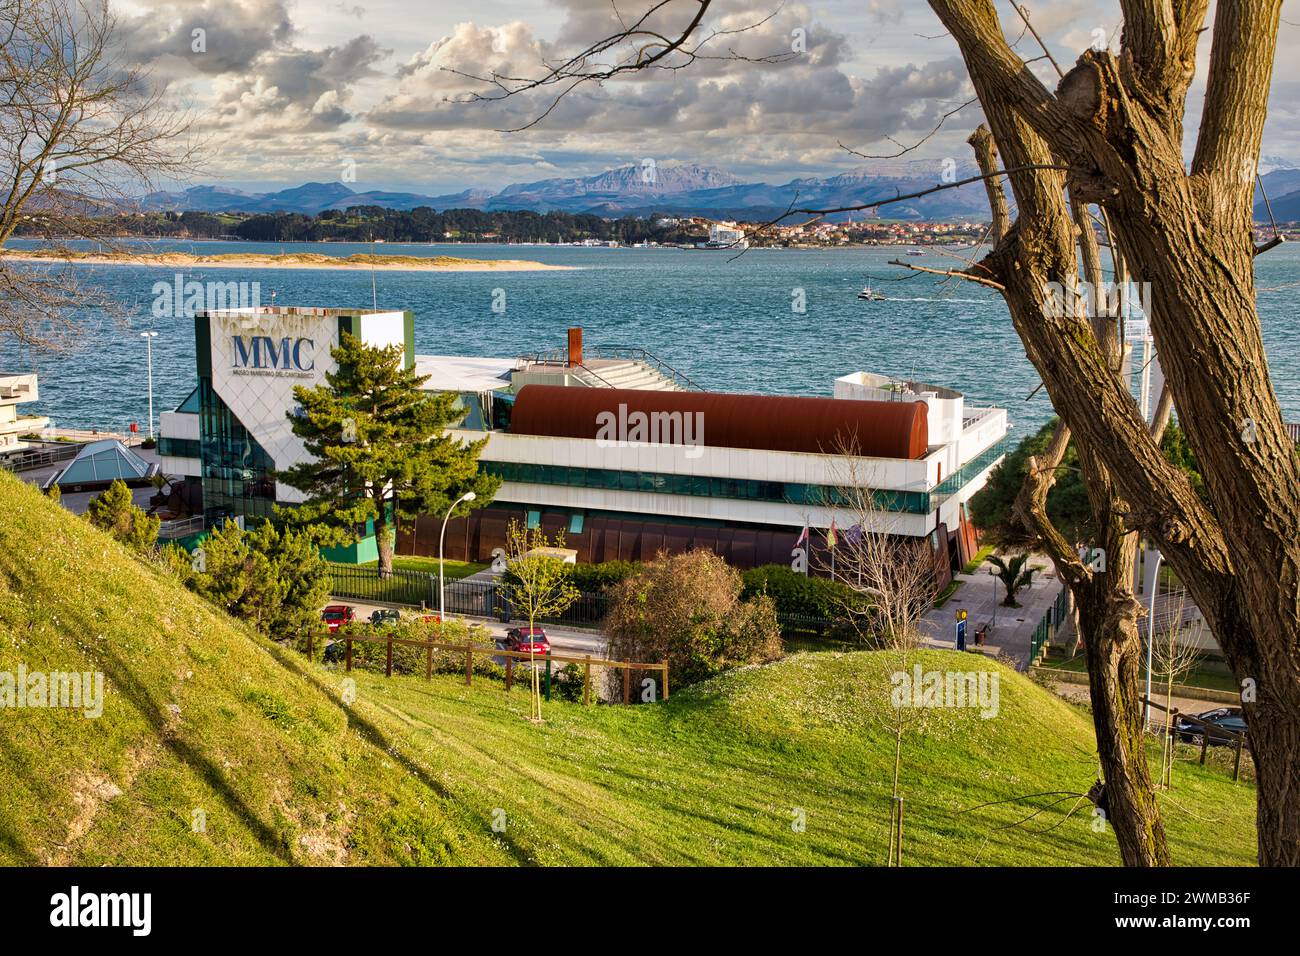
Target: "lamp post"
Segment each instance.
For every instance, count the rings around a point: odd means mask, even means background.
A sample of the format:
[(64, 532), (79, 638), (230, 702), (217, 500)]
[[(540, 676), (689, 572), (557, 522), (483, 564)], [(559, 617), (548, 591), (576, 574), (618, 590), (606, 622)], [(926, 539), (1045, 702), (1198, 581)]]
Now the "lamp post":
[(1146, 697), (1144, 707), (1144, 730), (1149, 730), (1150, 711), (1151, 707), (1153, 648), (1154, 616), (1154, 602), (1159, 590), (1159, 570), (1163, 556), (1162, 552), (1157, 551), (1152, 578), (1152, 589), (1148, 604), (1148, 624), (1146, 670)]
[(445, 620), (444, 599), (443, 551), (446, 527), (452, 512), (462, 502), (473, 501), (476, 497), (475, 493), (471, 491), (462, 496), (449, 508), (442, 524), (439, 542), (439, 624)]
[(146, 340), (147, 348), (148, 388), (148, 412), (149, 418), (148, 425), (149, 437), (151, 441), (155, 438), (154, 425), (152, 374), (152, 339), (159, 334), (155, 331), (146, 331), (138, 334)]

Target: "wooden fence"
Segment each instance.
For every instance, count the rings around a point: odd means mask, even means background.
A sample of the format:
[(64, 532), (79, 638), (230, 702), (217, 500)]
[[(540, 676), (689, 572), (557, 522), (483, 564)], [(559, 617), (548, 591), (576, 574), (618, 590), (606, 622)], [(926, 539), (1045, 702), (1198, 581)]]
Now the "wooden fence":
[[(591, 683), (591, 669), (593, 665), (622, 670), (622, 695), (624, 704), (630, 704), (632, 676), (635, 672), (658, 671), (662, 678), (662, 698), (669, 699), (669, 666), (667, 660), (655, 663), (607, 660), (586, 655), (582, 657), (558, 654), (541, 655), (473, 645), (396, 638), (391, 634), (384, 636), (347, 635), (336, 639), (345, 643), (345, 671), (352, 671), (353, 643), (374, 643), (386, 645), (385, 676), (392, 677), (394, 644), (427, 649), (425, 679), (431, 679), (433, 672), (433, 650), (440, 650), (465, 654), (465, 685), (472, 685), (474, 657), (506, 658), (505, 691), (511, 691), (514, 679), (514, 664), (516, 660), (546, 664), (544, 696), (550, 700), (552, 662), (579, 664), (583, 666), (583, 705), (590, 705)], [(307, 640), (307, 653), (309, 660), (314, 657), (315, 635), (309, 634)]]
[(1171, 719), (1169, 731), (1175, 738), (1178, 734), (1177, 727), (1179, 718), (1200, 726), (1204, 732), (1200, 734), (1201, 738), (1201, 749), (1199, 763), (1205, 765), (1212, 730), (1215, 736), (1226, 739), (1228, 745), (1234, 748), (1234, 756), (1233, 779), (1235, 783), (1239, 778), (1242, 754), (1246, 739), (1245, 735), (1219, 726), (1193, 715), (1180, 713), (1177, 708), (1169, 709), (1158, 702), (1142, 696), (1141, 701), (1170, 714)]

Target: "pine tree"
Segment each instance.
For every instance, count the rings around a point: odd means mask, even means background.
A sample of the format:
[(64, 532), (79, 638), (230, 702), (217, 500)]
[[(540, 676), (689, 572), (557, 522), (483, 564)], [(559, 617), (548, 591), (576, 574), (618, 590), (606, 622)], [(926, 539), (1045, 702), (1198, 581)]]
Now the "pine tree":
[(155, 547), (161, 522), (158, 517), (146, 515), (144, 511), (134, 504), (132, 493), (125, 483), (120, 480), (114, 480), (107, 489), (90, 501), (85, 517), (96, 527), (109, 533), (120, 542), (141, 553), (151, 552)]
[[(394, 537), (401, 521), (426, 513), (444, 514), (452, 502), (468, 491), (475, 492), (474, 508), (491, 500), (500, 480), (478, 470), (478, 456), (487, 439), (467, 443), (445, 433), (462, 421), (466, 413), (454, 394), (423, 391), (427, 377), (403, 367), (403, 347), (371, 347), (345, 332), (339, 345), (331, 350), (337, 369), (327, 374), (325, 386), (294, 388), (300, 410), (288, 413), (294, 434), (302, 439), (312, 459), (277, 474), (280, 481), (305, 493), (309, 500), (284, 512), (287, 519), (296, 523), (321, 525), (334, 529), (339, 542), (360, 540), (372, 521), (378, 549), (380, 577), (392, 574)], [(471, 506), (462, 503), (457, 513), (465, 514)]]

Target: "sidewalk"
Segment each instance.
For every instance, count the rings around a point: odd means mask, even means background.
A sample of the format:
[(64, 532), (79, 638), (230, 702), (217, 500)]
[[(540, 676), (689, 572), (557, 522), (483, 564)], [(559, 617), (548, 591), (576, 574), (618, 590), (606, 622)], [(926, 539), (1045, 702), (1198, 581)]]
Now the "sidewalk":
[(1005, 596), (1005, 589), (1000, 580), (988, 574), (991, 566), (986, 560), (973, 574), (957, 573), (953, 579), (963, 582), (942, 607), (930, 609), (922, 618), (922, 627), (933, 647), (953, 648), (955, 641), (955, 615), (960, 609), (967, 612), (967, 648), (974, 648), (974, 633), (987, 622), (990, 626), (988, 640), (981, 650), (991, 657), (1003, 653), (1015, 660), (1017, 668), (1022, 670), (1026, 667), (1034, 630), (1060, 594), (1061, 584), (1050, 561), (1046, 556), (1035, 553), (1030, 557), (1029, 566), (1043, 568), (1034, 574), (1031, 586), (1017, 593), (1018, 609), (1000, 605)]

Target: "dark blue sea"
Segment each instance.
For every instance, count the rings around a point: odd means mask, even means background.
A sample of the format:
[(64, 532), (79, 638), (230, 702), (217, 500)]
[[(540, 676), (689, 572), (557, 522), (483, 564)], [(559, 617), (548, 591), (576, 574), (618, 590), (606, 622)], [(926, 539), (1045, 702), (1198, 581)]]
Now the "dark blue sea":
[[(973, 404), (1005, 406), (1017, 434), (1037, 426), (1052, 414), (1044, 391), (1025, 401), (1040, 383), (996, 294), (961, 281), (903, 270), (887, 263), (892, 258), (942, 269), (957, 265), (971, 250), (908, 256), (904, 248), (751, 250), (738, 257), (733, 252), (540, 246), (388, 244), (373, 250), (393, 254), (523, 259), (576, 267), (573, 271), (507, 272), (375, 272), (357, 270), (197, 269), (185, 279), (260, 282), (261, 303), (281, 305), (371, 307), (415, 312), (417, 352), (509, 357), (564, 346), (568, 326), (583, 325), (588, 345), (643, 347), (710, 390), (829, 395), (834, 377), (862, 369), (958, 388)], [(59, 354), (1, 345), (0, 370), (40, 372), (39, 411), (65, 427), (121, 427), (147, 418), (146, 353), (139, 330), (154, 329), (155, 410), (168, 410), (185, 398), (195, 381), (193, 321), (152, 316), (155, 282), (172, 282), (176, 269), (78, 265), (84, 283), (104, 288), (125, 307), (123, 315), (84, 314), (84, 328), (71, 349)], [(1288, 421), (1300, 421), (1300, 329), (1294, 297), (1300, 292), (1300, 247), (1282, 246), (1257, 260), (1260, 311), (1276, 389)], [(150, 250), (204, 254), (314, 252), (340, 256), (373, 251), (368, 244), (163, 242), (149, 243)], [(883, 302), (859, 301), (855, 294), (868, 282), (889, 298)], [(791, 307), (802, 296), (804, 312)]]

